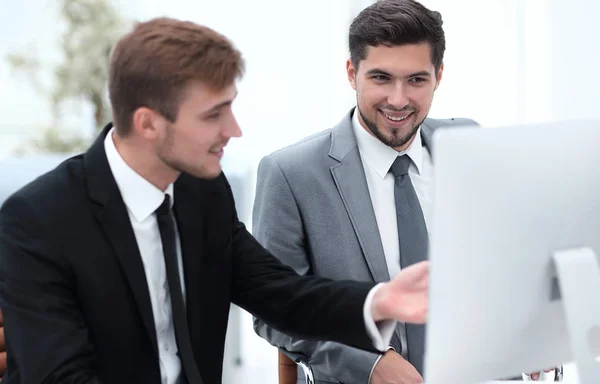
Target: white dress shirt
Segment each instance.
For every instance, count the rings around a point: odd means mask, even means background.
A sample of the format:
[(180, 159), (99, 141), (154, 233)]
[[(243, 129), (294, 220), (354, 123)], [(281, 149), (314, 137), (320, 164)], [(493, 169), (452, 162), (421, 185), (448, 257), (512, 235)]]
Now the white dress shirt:
[[(166, 275), (166, 271), (161, 239), (157, 221), (154, 212), (162, 204), (166, 193), (171, 196), (171, 202), (174, 202), (174, 190), (172, 184), (163, 192), (145, 179), (128, 166), (116, 149), (112, 137), (114, 128), (107, 134), (104, 144), (109, 165), (127, 209), (143, 264), (151, 302), (158, 346), (161, 377), (161, 384), (174, 384), (178, 383), (181, 371), (181, 363), (177, 353), (178, 351), (172, 318), (171, 301)], [(184, 276), (179, 235), (176, 232), (176, 246), (180, 272), (180, 276)], [(185, 299), (185, 286), (182, 278), (181, 288)]]
[[(399, 152), (383, 143), (367, 131), (360, 123), (356, 109), (351, 120), (356, 138), (379, 231), (389, 274), (392, 279), (400, 270), (400, 256), (394, 193), (394, 177), (389, 170), (397, 157), (405, 154), (409, 156), (412, 161), (409, 167), (409, 176), (416, 191), (427, 225), (431, 209), (431, 186), (433, 166), (429, 152), (422, 144), (420, 128), (410, 146), (404, 152)], [(407, 357), (407, 346), (405, 324), (399, 324), (402, 347), (401, 355)]]

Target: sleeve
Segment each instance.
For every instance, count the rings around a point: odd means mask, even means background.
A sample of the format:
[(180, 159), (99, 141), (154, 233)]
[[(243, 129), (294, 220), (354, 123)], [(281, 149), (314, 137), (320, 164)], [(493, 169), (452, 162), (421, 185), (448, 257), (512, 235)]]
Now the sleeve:
[(22, 382), (36, 384), (67, 383), (80, 383), (99, 384), (94, 371), (96, 363), (95, 351), (89, 341), (87, 328), (75, 296), (75, 281), (65, 261), (61, 259), (60, 250), (52, 230), (44, 226), (42, 217), (36, 213), (26, 199), (13, 196), (7, 200), (0, 211), (0, 305), (2, 309), (7, 347), (10, 351), (9, 369), (18, 371)]
[[(253, 231), (258, 241), (263, 245), (285, 264), (290, 266), (300, 275), (312, 275), (301, 212), (283, 172), (274, 159), (268, 156), (261, 161), (258, 172), (256, 196), (253, 211)], [(255, 332), (271, 344), (281, 349), (293, 360), (300, 354), (307, 357), (313, 369), (340, 382), (362, 382), (367, 383), (374, 365), (381, 355), (381, 352), (362, 350), (336, 342), (307, 340), (293, 337), (278, 331), (256, 316), (254, 322)]]

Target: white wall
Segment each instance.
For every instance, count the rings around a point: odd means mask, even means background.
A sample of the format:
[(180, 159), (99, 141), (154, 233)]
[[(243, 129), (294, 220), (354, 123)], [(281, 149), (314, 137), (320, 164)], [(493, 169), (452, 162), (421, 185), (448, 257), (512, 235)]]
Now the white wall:
[[(444, 78), (434, 101), (431, 117), (465, 116), (487, 125), (596, 117), (600, 114), (596, 104), (595, 92), (600, 81), (593, 71), (600, 62), (600, 54), (595, 48), (595, 36), (600, 35), (596, 16), (600, 10), (600, 3), (590, 0), (421, 0), (425, 5), (442, 13), (447, 37)], [(133, 0), (115, 3), (129, 19), (143, 20), (160, 15), (184, 18), (208, 25), (229, 36), (242, 51), (247, 61), (247, 74), (240, 84), (240, 96), (234, 107), (244, 130), (244, 137), (231, 143), (230, 152), (248, 156), (255, 163), (262, 155), (336, 123), (353, 104), (354, 96), (346, 81), (344, 63), (347, 56), (347, 29), (352, 17), (372, 0), (306, 0), (300, 3), (272, 0), (186, 1)], [(27, 47), (36, 47), (44, 60), (56, 60), (58, 31), (54, 2), (47, 0), (28, 0), (29, 9), (18, 2), (0, 1), (0, 85), (2, 92), (0, 131), (5, 142), (48, 122), (49, 111), (42, 97), (19, 77), (10, 73), (4, 59), (5, 53)], [(87, 112), (81, 112), (82, 126), (89, 116), (82, 116)]]
[(600, 13), (600, 2), (593, 0), (547, 0), (549, 9), (549, 23), (552, 27), (547, 38), (551, 43), (551, 51), (545, 64), (548, 69), (548, 75), (547, 79), (549, 94), (549, 114), (553, 120), (582, 119), (600, 119), (600, 99), (597, 94), (600, 89), (600, 77), (597, 72), (600, 65), (600, 51), (598, 47), (598, 38), (600, 34), (600, 23), (598, 17)]
[[(210, 26), (230, 37), (245, 55), (248, 65), (247, 74), (240, 84), (240, 95), (235, 105), (236, 112), (244, 131), (244, 137), (231, 143), (229, 151), (246, 156), (255, 164), (265, 154), (335, 124), (354, 103), (354, 94), (347, 83), (344, 66), (347, 55), (347, 31), (350, 21), (358, 11), (373, 1), (369, 0), (310, 0), (294, 3), (272, 0), (205, 2), (195, 5), (183, 0), (173, 0), (167, 3), (138, 0), (138, 6), (130, 5), (138, 18), (147, 18), (162, 14), (190, 19)], [(470, 117), (485, 125), (500, 125), (548, 120), (553, 118), (549, 85), (550, 69), (547, 64), (550, 53), (549, 15), (551, 4), (545, 0), (422, 0), (423, 4), (442, 13), (447, 39), (444, 79), (436, 95), (430, 116), (435, 117)]]

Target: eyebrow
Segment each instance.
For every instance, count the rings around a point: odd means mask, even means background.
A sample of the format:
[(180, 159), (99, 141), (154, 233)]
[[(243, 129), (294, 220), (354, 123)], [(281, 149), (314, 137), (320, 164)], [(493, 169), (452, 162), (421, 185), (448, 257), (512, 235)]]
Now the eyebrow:
[(234, 99), (237, 97), (237, 91), (236, 93), (232, 99), (224, 101), (214, 106), (208, 110), (202, 113), (202, 115), (207, 115), (211, 113), (213, 113), (226, 106), (228, 106), (232, 104)]
[[(383, 70), (374, 68), (366, 72), (366, 75), (382, 75), (390, 77), (394, 77), (391, 74)], [(430, 77), (431, 73), (427, 71), (419, 71), (406, 76), (407, 78), (420, 77)]]

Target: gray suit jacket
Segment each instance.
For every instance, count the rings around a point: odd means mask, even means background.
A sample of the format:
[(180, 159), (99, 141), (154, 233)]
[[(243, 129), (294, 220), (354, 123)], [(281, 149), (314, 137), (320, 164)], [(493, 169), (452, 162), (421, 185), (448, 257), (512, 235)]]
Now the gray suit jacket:
[[(338, 125), (276, 152), (263, 158), (258, 169), (257, 188), (253, 212), (253, 236), (283, 262), (291, 266), (300, 274), (314, 274), (338, 280), (351, 280), (385, 282), (390, 279), (383, 249), (356, 140), (351, 123), (352, 109)], [(254, 328), (258, 335), (290, 354), (292, 358), (298, 353), (308, 356), (318, 382), (366, 384), (373, 366), (379, 355), (332, 342), (318, 342), (293, 339), (269, 327), (259, 319), (254, 318)], [(426, 118), (421, 128), (423, 142), (430, 150), (432, 133), (440, 127), (472, 125), (477, 123), (467, 119), (435, 120)], [(396, 350), (400, 352), (400, 336), (396, 330), (391, 343)]]

